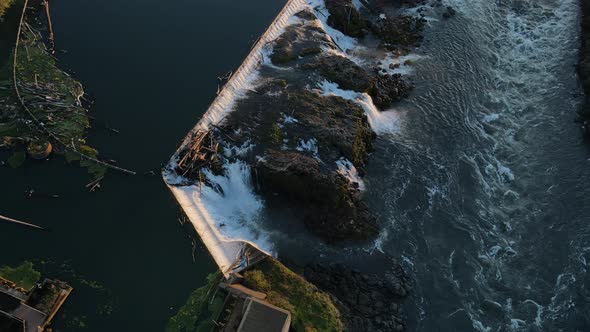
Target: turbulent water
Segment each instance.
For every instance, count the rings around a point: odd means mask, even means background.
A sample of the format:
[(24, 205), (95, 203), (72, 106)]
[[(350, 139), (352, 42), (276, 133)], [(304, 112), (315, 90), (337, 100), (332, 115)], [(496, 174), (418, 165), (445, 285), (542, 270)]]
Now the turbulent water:
[(590, 153), (573, 121), (581, 98), (574, 65), (577, 61), (579, 12), (576, 0), (523, 0), (517, 1), (449, 0), (459, 14), (450, 20), (430, 20), (421, 60), (416, 63), (414, 75), (417, 89), (408, 101), (395, 107), (401, 119), (400, 133), (378, 139), (378, 149), (372, 158), (366, 179), (370, 204), (378, 211), (388, 227), (377, 244), (380, 250), (401, 257), (416, 282), (412, 303), (407, 306), (411, 331), (590, 331), (590, 277), (587, 272), (590, 256)]
[[(260, 237), (281, 255), (302, 264), (318, 259), (328, 261), (342, 260), (366, 270), (383, 271), (389, 267), (378, 251), (400, 259), (416, 284), (407, 309), (408, 331), (590, 331), (590, 278), (587, 273), (590, 250), (590, 151), (573, 119), (581, 101), (581, 92), (575, 71), (579, 33), (578, 0), (447, 0), (444, 4), (457, 9), (457, 16), (442, 21), (439, 11), (425, 10), (428, 21), (425, 43), (417, 52), (404, 58), (413, 60), (416, 65), (400, 67), (415, 81), (417, 87), (410, 98), (389, 110), (378, 111), (373, 107), (365, 107), (373, 129), (379, 134), (362, 186), (371, 209), (378, 213), (385, 228), (376, 242), (368, 247), (331, 247), (311, 238), (283, 207), (262, 209), (265, 203), (255, 197), (247, 173), (237, 165), (227, 171), (245, 182), (216, 179), (226, 198), (211, 192), (209, 206), (219, 220), (237, 219), (236, 229), (248, 224), (249, 237)], [(371, 106), (370, 100), (343, 90), (327, 81), (319, 87), (326, 94), (335, 94)], [(326, 26), (328, 33), (355, 58), (356, 42)], [(315, 141), (301, 143), (301, 149), (317, 149)], [(343, 163), (340, 169), (352, 178), (357, 174)], [(367, 254), (382, 257), (367, 260)], [(243, 233), (229, 234), (239, 238)]]

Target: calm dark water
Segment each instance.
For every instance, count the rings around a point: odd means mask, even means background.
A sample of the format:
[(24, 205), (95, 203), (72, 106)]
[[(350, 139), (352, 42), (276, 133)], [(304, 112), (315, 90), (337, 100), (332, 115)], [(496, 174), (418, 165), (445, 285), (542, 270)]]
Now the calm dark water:
[[(83, 169), (63, 164), (63, 159), (55, 158), (48, 162), (27, 164), (21, 169), (0, 168), (0, 209), (3, 214), (30, 221), (51, 229), (42, 233), (0, 223), (0, 264), (15, 264), (31, 259), (48, 277), (59, 277), (70, 282), (76, 288), (55, 325), (61, 331), (162, 331), (167, 320), (186, 299), (191, 291), (204, 283), (205, 276), (216, 268), (204, 248), (197, 246), (193, 264), (191, 239), (178, 222), (179, 209), (160, 176), (127, 176), (110, 172), (99, 192), (87, 193), (83, 187), (89, 180)], [(245, 2), (228, 1), (174, 0), (168, 1), (56, 0), (51, 2), (57, 48), (68, 51), (59, 55), (62, 66), (75, 74), (95, 101), (90, 114), (96, 118), (88, 141), (110, 159), (116, 159), (122, 166), (142, 172), (158, 169), (169, 157), (215, 96), (218, 77), (237, 67), (248, 52), (251, 42), (260, 35), (282, 6), (285, 1), (256, 0)], [(61, 199), (25, 198), (24, 191), (31, 188), (41, 193), (59, 194)], [(121, 132), (117, 135), (105, 130), (105, 123)]]
[[(459, 12), (452, 20), (431, 22), (414, 73), (417, 88), (409, 100), (395, 107), (400, 116), (400, 133), (380, 136), (366, 176), (368, 202), (379, 214), (386, 227), (379, 241), (364, 248), (327, 248), (313, 240), (277, 234), (279, 255), (300, 256), (301, 263), (317, 257), (346, 260), (382, 272), (388, 265), (382, 261), (375, 263), (365, 257), (382, 251), (400, 259), (415, 280), (415, 289), (406, 305), (411, 331), (590, 331), (590, 277), (586, 267), (590, 256), (590, 151), (573, 120), (581, 98), (575, 70), (579, 12), (575, 0), (514, 0), (510, 1), (448, 0)], [(0, 264), (12, 264), (28, 259), (43, 261), (46, 274), (60, 276), (78, 286), (58, 323), (61, 331), (81, 331), (79, 320), (85, 321), (87, 331), (161, 331), (168, 317), (215, 267), (205, 250), (197, 248), (195, 264), (191, 257), (191, 241), (177, 222), (178, 208), (159, 177), (110, 175), (99, 193), (90, 194), (81, 190), (87, 179), (82, 170), (67, 166), (59, 158), (48, 163), (28, 165), (20, 170), (0, 170), (2, 212), (52, 228), (52, 233), (40, 233), (1, 224)], [(159, 168), (210, 103), (216, 92), (216, 77), (236, 67), (247, 53), (249, 42), (258, 36), (284, 3), (267, 0), (244, 3), (233, 1), (88, 1), (56, 0), (52, 3), (58, 48), (69, 50), (60, 56), (64, 65), (76, 74), (96, 100), (93, 110), (97, 126), (88, 139), (108, 156), (139, 172)], [(62, 194), (60, 200), (24, 199), (22, 192), (31, 186), (42, 192)], [(122, 132), (118, 136), (100, 128), (105, 122)], [(105, 289), (86, 286), (82, 280), (95, 281)]]

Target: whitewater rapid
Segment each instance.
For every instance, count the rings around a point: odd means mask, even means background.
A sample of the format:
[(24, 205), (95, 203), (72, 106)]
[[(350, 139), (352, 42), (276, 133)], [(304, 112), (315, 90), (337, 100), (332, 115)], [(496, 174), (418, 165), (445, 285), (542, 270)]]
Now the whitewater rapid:
[(374, 209), (381, 210), (389, 226), (377, 249), (399, 256), (415, 279), (416, 287), (410, 313), (411, 331), (581, 331), (590, 329), (587, 262), (590, 251), (590, 192), (587, 188), (590, 180), (589, 154), (573, 121), (580, 99), (575, 67), (578, 43), (578, 6), (575, 0), (555, 1), (476, 1), (451, 0), (444, 2), (459, 12), (450, 20), (430, 20), (423, 52), (428, 56), (418, 60), (415, 73), (417, 90), (403, 107), (407, 110), (401, 132), (387, 141), (381, 141), (368, 170), (369, 202)]

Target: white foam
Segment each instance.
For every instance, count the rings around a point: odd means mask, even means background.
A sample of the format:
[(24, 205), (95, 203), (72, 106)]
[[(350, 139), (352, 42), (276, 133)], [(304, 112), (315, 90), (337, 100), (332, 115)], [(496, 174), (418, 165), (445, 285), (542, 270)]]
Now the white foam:
[(483, 120), (484, 122), (489, 123), (498, 120), (500, 117), (501, 116), (497, 113), (494, 113), (483, 116)]
[(306, 141), (302, 139), (299, 139), (298, 145), (295, 150), (301, 151), (305, 151), (310, 152), (315, 156), (317, 156), (318, 152), (317, 140), (313, 138), (310, 139)]
[(344, 52), (353, 50), (358, 47), (358, 41), (354, 38), (348, 36), (344, 34), (338, 30), (331, 27), (327, 22), (327, 17), (329, 17), (329, 13), (327, 9), (323, 0), (309, 0), (309, 5), (313, 8), (316, 15), (322, 24), (322, 27), (331, 38), (339, 47)]
[(348, 159), (342, 158), (336, 162), (338, 169), (338, 173), (344, 176), (352, 183), (357, 183), (360, 190), (363, 191), (366, 189), (365, 185), (358, 172), (354, 165)]
[(245, 156), (248, 152), (252, 151), (256, 144), (252, 144), (250, 140), (248, 140), (245, 142), (240, 146), (233, 145), (228, 143), (224, 144), (223, 149), (224, 147), (224, 156), (228, 158), (235, 157), (241, 157)]
[[(424, 57), (416, 54), (410, 54), (402, 56), (397, 57), (391, 54), (389, 54), (380, 61), (379, 68), (387, 73), (391, 75), (394, 74), (408, 75), (413, 73), (414, 70), (413, 65), (415, 62), (420, 60)], [(395, 68), (391, 68), (391, 65), (395, 66)]]
[(358, 104), (364, 109), (371, 127), (374, 132), (378, 134), (392, 134), (399, 133), (400, 129), (400, 118), (398, 113), (394, 110), (384, 111), (379, 111), (373, 102), (371, 97), (366, 93), (361, 93), (349, 90), (343, 90), (339, 88), (338, 84), (325, 80), (320, 83), (320, 88), (323, 92), (322, 95), (331, 96), (339, 96), (345, 99), (356, 102)]
[(273, 253), (273, 248), (267, 233), (260, 229), (257, 219), (263, 206), (262, 200), (255, 195), (252, 188), (249, 166), (243, 162), (238, 161), (224, 165), (225, 175), (221, 176), (215, 175), (205, 168), (202, 173), (212, 186), (203, 185), (199, 186), (195, 185), (180, 187), (170, 187), (175, 196), (214, 258), (224, 273), (235, 262), (246, 243), (253, 245), (269, 255)]

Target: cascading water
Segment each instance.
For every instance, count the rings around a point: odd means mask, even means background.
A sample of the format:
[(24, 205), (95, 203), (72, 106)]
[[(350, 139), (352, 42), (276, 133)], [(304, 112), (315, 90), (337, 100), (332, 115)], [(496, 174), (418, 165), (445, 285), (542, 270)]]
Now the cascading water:
[(416, 89), (412, 98), (396, 107), (404, 112), (400, 133), (380, 138), (367, 173), (368, 200), (373, 209), (382, 211), (382, 218), (389, 226), (378, 243), (380, 250), (403, 258), (416, 283), (412, 305), (408, 305), (411, 331), (580, 331), (590, 329), (589, 278), (586, 261), (590, 258), (590, 156), (573, 121), (580, 100), (575, 70), (578, 42), (578, 8), (576, 0), (522, 0), (516, 1), (452, 0), (446, 2), (458, 11), (457, 17), (444, 21), (430, 20), (426, 41), (422, 49), (427, 56), (418, 60), (415, 71)]

